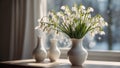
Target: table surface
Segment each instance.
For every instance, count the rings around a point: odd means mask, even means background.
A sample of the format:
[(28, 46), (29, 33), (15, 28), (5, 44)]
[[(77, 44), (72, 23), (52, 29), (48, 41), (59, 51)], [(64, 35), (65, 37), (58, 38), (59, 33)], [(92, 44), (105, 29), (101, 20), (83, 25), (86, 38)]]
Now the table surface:
[(50, 62), (49, 59), (46, 59), (44, 62), (40, 63), (36, 63), (34, 59), (29, 59), (25, 60), (21, 60), (7, 61), (1, 62), (0, 64), (3, 64), (4, 66), (9, 65), (9, 66), (12, 65), (13, 67), (10, 68), (13, 68), (15, 66), (14, 65), (18, 67), (21, 66), (23, 66), (19, 68), (22, 68), (27, 67), (27, 68), (31, 67), (29, 68), (120, 68), (120, 62), (106, 61), (95, 61), (89, 60), (85, 61), (84, 65), (82, 66), (72, 66), (68, 59), (60, 59), (55, 62)]

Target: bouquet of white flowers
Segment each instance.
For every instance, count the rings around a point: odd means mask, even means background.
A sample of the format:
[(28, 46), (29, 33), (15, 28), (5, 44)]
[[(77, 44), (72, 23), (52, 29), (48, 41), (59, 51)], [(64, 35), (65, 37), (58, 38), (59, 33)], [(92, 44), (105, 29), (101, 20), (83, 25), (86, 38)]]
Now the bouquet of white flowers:
[(91, 12), (95, 11), (94, 10), (92, 7), (88, 7), (87, 10), (84, 5), (80, 5), (78, 6), (77, 4), (73, 4), (75, 5), (70, 9), (66, 4), (66, 6), (62, 6), (61, 9), (61, 11), (57, 12), (51, 11), (49, 12), (49, 16), (44, 18), (46, 19), (46, 23), (44, 19), (43, 19), (44, 17), (41, 19), (39, 27), (43, 29), (43, 30), (47, 30), (47, 31), (51, 30), (55, 30), (56, 32), (60, 32), (64, 33), (70, 37), (71, 38), (81, 39), (82, 38), (89, 32), (90, 32), (89, 34), (93, 35), (93, 36), (98, 33), (103, 34), (105, 34), (104, 30), (103, 32), (103, 27), (106, 26), (107, 26), (107, 22), (105, 22), (103, 17), (102, 16), (98, 14), (94, 16), (91, 16)]

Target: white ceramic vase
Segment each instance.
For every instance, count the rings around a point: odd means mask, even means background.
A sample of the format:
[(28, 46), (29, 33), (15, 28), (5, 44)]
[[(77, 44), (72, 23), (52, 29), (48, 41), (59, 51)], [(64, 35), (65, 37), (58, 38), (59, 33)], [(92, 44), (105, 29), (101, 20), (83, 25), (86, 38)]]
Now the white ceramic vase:
[(83, 65), (83, 64), (87, 58), (88, 54), (87, 50), (84, 48), (82, 43), (83, 41), (83, 39), (71, 39), (72, 45), (71, 49), (68, 51), (68, 54), (69, 60), (73, 66), (76, 66)]
[(54, 62), (58, 60), (56, 59), (59, 59), (61, 53), (57, 45), (57, 39), (50, 39), (50, 47), (48, 53), (48, 58), (49, 58), (51, 62)]
[(43, 45), (43, 42), (41, 37), (37, 37), (37, 45), (35, 49), (33, 51), (33, 57), (36, 61), (37, 62), (43, 62), (44, 60), (47, 56), (47, 51), (45, 49)]

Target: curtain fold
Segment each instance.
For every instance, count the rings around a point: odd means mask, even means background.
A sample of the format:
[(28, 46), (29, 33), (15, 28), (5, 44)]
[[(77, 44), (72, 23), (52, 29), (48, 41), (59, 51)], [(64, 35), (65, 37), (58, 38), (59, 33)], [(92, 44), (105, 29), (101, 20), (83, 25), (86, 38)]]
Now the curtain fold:
[(23, 36), (24, 38), (25, 28), (25, 23), (26, 15), (25, 17), (26, 9), (25, 11), (26, 7), (26, 0), (12, 0), (12, 18), (11, 29), (11, 33), (10, 44), (11, 42), (10, 47), (10, 59), (17, 59), (21, 58), (23, 46), (24, 39)]
[(46, 0), (12, 0), (12, 15), (11, 19), (12, 17), (11, 30), (10, 45), (10, 60), (17, 59), (21, 59), (32, 58), (32, 54), (33, 48), (34, 48), (36, 44), (34, 43), (36, 43), (35, 40), (36, 39), (35, 36), (35, 32), (34, 28), (37, 24), (38, 26), (37, 20), (43, 16), (46, 16), (46, 10), (47, 12), (46, 3), (47, 3)]
[(27, 3), (26, 8), (27, 6), (26, 11), (27, 9), (26, 14), (26, 19), (25, 23), (26, 21), (25, 34), (23, 47), (22, 57), (23, 59), (27, 58), (31, 58), (32, 54), (32, 51), (35, 44), (34, 43), (34, 0), (27, 0)]

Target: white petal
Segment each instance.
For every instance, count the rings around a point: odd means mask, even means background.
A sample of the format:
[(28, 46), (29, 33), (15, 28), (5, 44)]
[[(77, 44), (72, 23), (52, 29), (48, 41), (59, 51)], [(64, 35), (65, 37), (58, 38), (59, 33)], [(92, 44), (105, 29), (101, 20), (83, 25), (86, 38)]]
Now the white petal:
[(64, 10), (65, 10), (65, 6), (62, 6), (61, 9)]
[(83, 5), (81, 5), (81, 9), (85, 9), (85, 6)]
[(100, 32), (101, 35), (105, 35), (105, 32), (103, 31)]
[(36, 26), (35, 29), (39, 29), (39, 26)]

